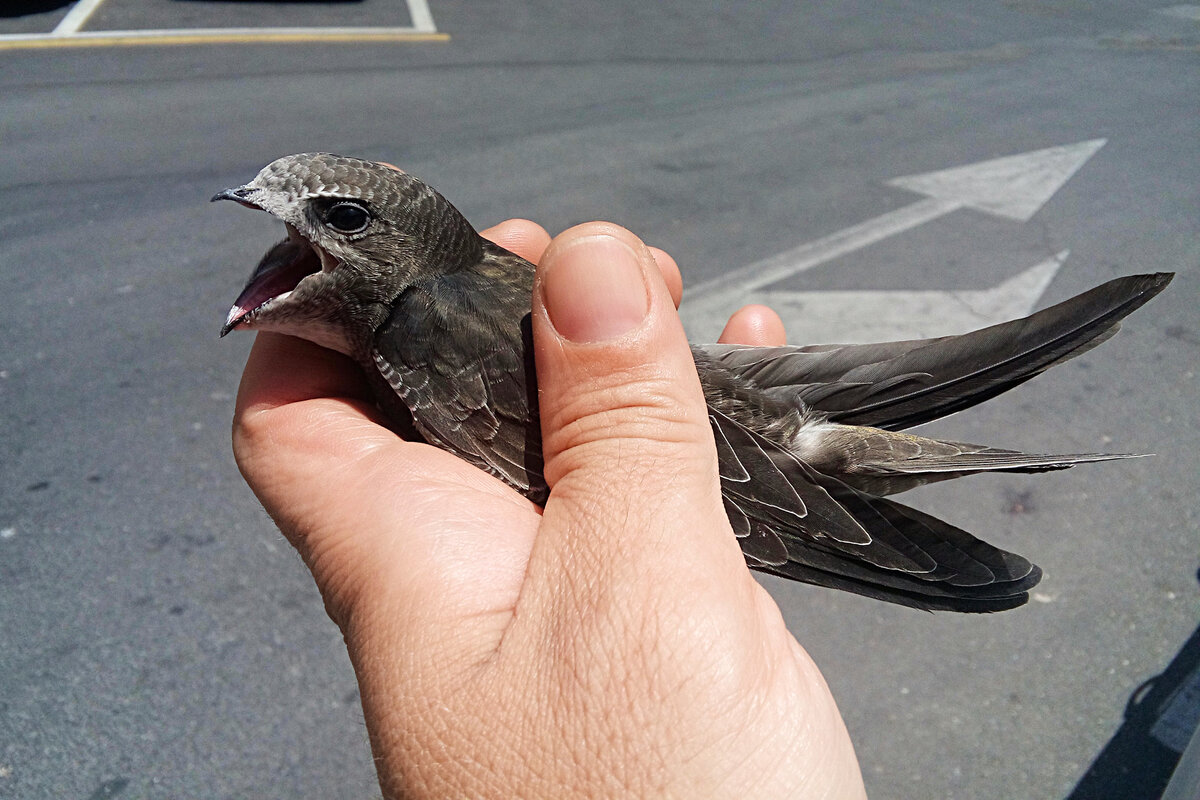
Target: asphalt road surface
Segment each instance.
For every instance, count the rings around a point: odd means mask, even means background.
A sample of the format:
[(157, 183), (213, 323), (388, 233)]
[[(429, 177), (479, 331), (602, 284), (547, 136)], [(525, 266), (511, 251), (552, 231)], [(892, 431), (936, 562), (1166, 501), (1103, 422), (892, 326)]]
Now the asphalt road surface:
[[(1200, 660), (1197, 373), (1200, 369), (1200, 22), (1196, 7), (1127, 2), (731, 3), (430, 3), (442, 41), (13, 48), (0, 39), (0, 420), (0, 798), (269, 798), (378, 796), (354, 679), (339, 637), (304, 569), (240, 480), (227, 441), (233, 398), (251, 336), (215, 337), (228, 307), (253, 263), (281, 232), (264, 217), (206, 201), (281, 154), (318, 149), (389, 160), (430, 181), (481, 226), (524, 215), (554, 230), (597, 217), (621, 222), (676, 256), (695, 285), (907, 207), (923, 198), (889, 180), (1055, 147), (1104, 140), (1026, 222), (964, 207), (788, 274), (774, 288), (804, 294), (787, 321), (807, 339), (803, 306), (872, 289), (870, 322), (919, 325), (889, 313), (923, 291), (932, 319), (945, 292), (984, 292), (1069, 249), (1027, 300), (1043, 306), (1123, 273), (1176, 270), (1176, 282), (1104, 346), (997, 400), (937, 425), (941, 436), (1033, 450), (1151, 452), (1157, 456), (1036, 477), (973, 478), (919, 492), (912, 502), (1039, 562), (1047, 574), (1029, 606), (991, 617), (932, 615), (766, 577), (762, 579), (833, 686), (874, 798), (1156, 798), (1197, 710), (1180, 701)], [(85, 28), (409, 24), (400, 2), (261, 4), (163, 0), (105, 0)], [(53, 29), (69, 10), (50, 2), (43, 13), (0, 19), (0, 34)]]

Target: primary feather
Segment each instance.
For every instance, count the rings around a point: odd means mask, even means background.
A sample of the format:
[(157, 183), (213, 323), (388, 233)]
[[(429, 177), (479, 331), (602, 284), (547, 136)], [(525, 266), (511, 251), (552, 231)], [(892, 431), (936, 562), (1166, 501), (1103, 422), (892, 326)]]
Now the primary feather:
[(1014, 387), (1057, 364), (1087, 352), (1118, 332), (1121, 320), (1159, 293), (1171, 281), (1172, 273), (1158, 273), (1118, 278), (1029, 316), (960, 335), (890, 343), (793, 347), (749, 348), (732, 345), (708, 345), (704, 349), (719, 362), (766, 391), (781, 396), (796, 396), (834, 421), (897, 430), (918, 425), (973, 406)]

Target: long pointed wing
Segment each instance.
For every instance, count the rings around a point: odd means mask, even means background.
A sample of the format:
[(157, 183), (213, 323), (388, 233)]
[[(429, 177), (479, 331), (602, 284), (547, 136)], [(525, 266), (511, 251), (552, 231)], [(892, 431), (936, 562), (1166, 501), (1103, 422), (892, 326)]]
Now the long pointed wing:
[(919, 608), (967, 611), (995, 611), (1025, 603), (1028, 589), (1037, 583), (1041, 571), (1020, 556), (998, 549), (945, 522), (888, 500), (871, 496), (813, 469), (790, 452), (710, 407), (727, 513), (751, 566), (800, 580)]
[(992, 326), (959, 336), (875, 344), (761, 348), (706, 344), (702, 349), (723, 365), (776, 397), (795, 396), (837, 422), (896, 430), (920, 424), (968, 408), (1016, 386), (1059, 363), (1083, 354), (1117, 332), (1121, 320), (1159, 293), (1174, 276), (1168, 272), (1119, 278), (1022, 319)]

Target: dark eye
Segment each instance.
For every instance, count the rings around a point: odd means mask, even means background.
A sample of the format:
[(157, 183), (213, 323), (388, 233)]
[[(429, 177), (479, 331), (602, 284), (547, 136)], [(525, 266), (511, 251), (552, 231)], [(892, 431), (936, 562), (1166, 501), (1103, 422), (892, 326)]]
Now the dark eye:
[(326, 225), (341, 233), (350, 234), (358, 233), (366, 229), (371, 221), (371, 216), (368, 210), (361, 205), (351, 202), (340, 202), (330, 207), (325, 213), (324, 221)]

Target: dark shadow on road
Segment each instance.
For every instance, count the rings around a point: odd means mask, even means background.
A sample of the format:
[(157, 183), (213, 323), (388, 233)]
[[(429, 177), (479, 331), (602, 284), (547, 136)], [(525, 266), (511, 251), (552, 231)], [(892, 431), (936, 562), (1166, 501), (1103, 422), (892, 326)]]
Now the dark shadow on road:
[(0, 18), (7, 17), (16, 17), (53, 11), (72, 4), (75, 0), (6, 0), (0, 3)]
[[(1161, 796), (1179, 761), (1182, 749), (1196, 725), (1197, 683), (1200, 667), (1200, 626), (1187, 640), (1163, 672), (1142, 684), (1132, 694), (1126, 706), (1123, 724), (1090, 766), (1067, 800), (1153, 800)], [(1187, 723), (1186, 730), (1180, 727), (1180, 722)], [(1163, 740), (1171, 742), (1176, 747), (1168, 746)]]
[(323, 4), (328, 5), (349, 3), (361, 3), (365, 0), (174, 0), (178, 2), (188, 2), (214, 4), (229, 3), (235, 3), (241, 5), (251, 5), (255, 4), (264, 5), (310, 5)]

